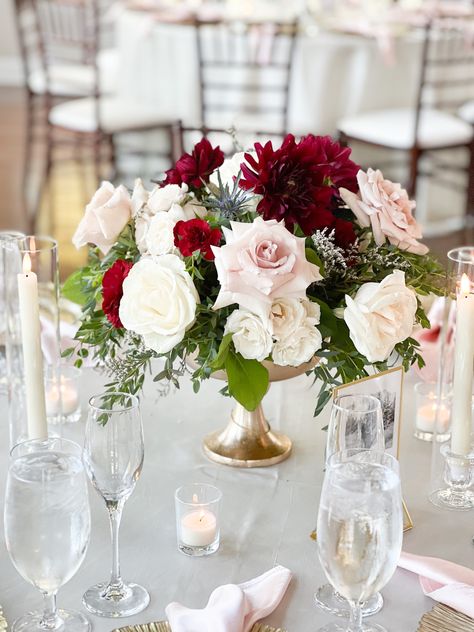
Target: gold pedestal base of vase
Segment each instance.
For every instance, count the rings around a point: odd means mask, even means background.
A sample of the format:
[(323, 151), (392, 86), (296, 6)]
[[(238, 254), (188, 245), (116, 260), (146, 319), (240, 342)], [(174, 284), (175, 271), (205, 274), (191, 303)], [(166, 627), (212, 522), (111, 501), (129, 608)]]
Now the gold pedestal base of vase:
[(262, 408), (260, 404), (255, 411), (248, 411), (237, 403), (232, 413), (230, 422), (223, 430), (214, 432), (205, 437), (203, 446), (206, 456), (213, 461), (223, 464), (236, 467), (263, 467), (276, 464), (286, 459), (291, 454), (292, 442), (288, 437), (280, 433), (272, 431), (264, 416)]

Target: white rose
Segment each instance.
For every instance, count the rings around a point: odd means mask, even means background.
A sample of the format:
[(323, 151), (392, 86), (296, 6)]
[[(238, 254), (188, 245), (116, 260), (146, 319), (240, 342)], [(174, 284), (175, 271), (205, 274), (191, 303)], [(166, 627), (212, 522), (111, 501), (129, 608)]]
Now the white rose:
[(164, 211), (169, 211), (173, 205), (180, 205), (184, 200), (188, 191), (188, 185), (184, 183), (182, 185), (170, 184), (162, 187), (156, 186), (149, 195), (147, 206), (152, 215), (153, 214)]
[(291, 335), (276, 342), (273, 347), (272, 354), (272, 358), (274, 363), (281, 366), (298, 366), (311, 360), (317, 351), (321, 348), (322, 342), (322, 338), (318, 329), (314, 326), (306, 324), (297, 328)]
[(136, 217), (139, 213), (146, 205), (149, 197), (149, 193), (144, 186), (141, 178), (137, 178), (135, 181), (131, 199), (132, 217)]
[(227, 185), (232, 190), (234, 183), (234, 178), (236, 178), (241, 170), (240, 166), (245, 160), (245, 153), (256, 153), (254, 152), (238, 152), (231, 158), (227, 158), (219, 168), (219, 169), (213, 172), (210, 177), (210, 182), (217, 187), (219, 186), (218, 171), (219, 173), (223, 187)]
[(301, 300), (294, 298), (285, 297), (274, 300), (271, 308), (270, 317), (272, 322), (273, 336), (275, 340), (280, 340), (292, 334), (296, 329), (302, 325), (306, 317), (306, 311)]
[(255, 359), (262, 362), (270, 353), (272, 348), (272, 337), (269, 328), (269, 322), (265, 323), (259, 316), (245, 309), (236, 309), (231, 314), (227, 320), (225, 327), (225, 333), (232, 333), (232, 340), (237, 351), (246, 359)]
[(144, 238), (144, 243), (146, 247), (146, 253), (150, 254), (154, 256), (158, 256), (175, 252), (174, 237), (174, 227), (179, 220), (185, 220), (186, 217), (182, 209), (179, 205), (173, 205), (169, 212), (159, 212), (154, 215), (148, 224)]
[(202, 219), (208, 214), (208, 210), (200, 204), (195, 200), (190, 200), (182, 207), (187, 219), (194, 219), (197, 217)]
[(116, 242), (120, 234), (127, 224), (131, 216), (131, 199), (127, 190), (122, 184), (116, 188), (110, 182), (104, 181), (94, 195), (86, 207), (84, 215), (77, 228), (72, 239), (74, 245), (79, 248), (89, 243), (96, 245), (101, 251), (105, 255)]
[(385, 361), (393, 350), (396, 344), (403, 341), (412, 334), (417, 306), (417, 301), (415, 292), (406, 286), (404, 272), (397, 270), (386, 277), (379, 283), (366, 283), (361, 286), (353, 299), (346, 295), (346, 308), (344, 312), (344, 319), (349, 328), (351, 338), (357, 350), (371, 362)]
[(135, 239), (138, 249), (141, 254), (147, 254), (148, 247), (146, 242), (146, 238), (150, 222), (150, 219), (147, 215), (136, 217), (135, 224)]
[(176, 255), (165, 255), (156, 259), (143, 258), (133, 266), (123, 284), (123, 296), (120, 303), (119, 313), (120, 319), (125, 328), (143, 336), (145, 345), (159, 353), (167, 353), (183, 340), (186, 331), (194, 322), (199, 297), (190, 275), (186, 272), (184, 264)]

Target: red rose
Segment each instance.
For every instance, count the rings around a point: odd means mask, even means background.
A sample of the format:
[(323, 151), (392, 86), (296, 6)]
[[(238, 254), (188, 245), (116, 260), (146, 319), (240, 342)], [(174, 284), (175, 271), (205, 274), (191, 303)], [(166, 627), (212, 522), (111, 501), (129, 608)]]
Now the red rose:
[(214, 260), (214, 255), (210, 245), (219, 246), (221, 238), (221, 231), (217, 228), (212, 229), (208, 222), (197, 218), (186, 221), (178, 221), (174, 228), (174, 241), (175, 245), (180, 251), (183, 256), (190, 256), (198, 249), (206, 260)]
[(109, 322), (116, 328), (122, 328), (123, 326), (120, 320), (119, 313), (120, 302), (123, 295), (123, 282), (129, 273), (134, 263), (128, 261), (119, 259), (107, 270), (103, 277), (102, 284), (102, 293), (103, 299), (102, 304), (102, 308)]
[(166, 178), (161, 185), (176, 184), (180, 185), (184, 183), (197, 188), (201, 187), (204, 182), (209, 182), (209, 177), (224, 161), (224, 155), (220, 147), (213, 148), (211, 144), (207, 138), (203, 138), (200, 142), (196, 144), (191, 154), (185, 153), (177, 162), (174, 168), (166, 171)]

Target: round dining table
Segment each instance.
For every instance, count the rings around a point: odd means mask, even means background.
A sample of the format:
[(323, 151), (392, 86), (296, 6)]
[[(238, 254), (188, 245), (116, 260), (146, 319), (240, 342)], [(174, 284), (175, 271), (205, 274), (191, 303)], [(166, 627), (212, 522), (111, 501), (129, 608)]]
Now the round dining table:
[[(209, 462), (202, 452), (202, 439), (209, 432), (225, 425), (233, 402), (219, 393), (222, 384), (212, 378), (204, 383), (199, 393), (194, 395), (190, 380), (183, 376), (180, 389), (167, 394), (150, 380), (146, 385), (141, 401), (145, 438), (145, 462), (140, 480), (125, 507), (121, 531), (122, 574), (125, 580), (139, 582), (147, 588), (151, 596), (149, 608), (137, 615), (120, 621), (91, 616), (94, 631), (109, 632), (117, 627), (165, 619), (166, 604), (176, 600), (192, 608), (204, 608), (212, 591), (220, 585), (248, 580), (280, 564), (292, 570), (293, 578), (283, 600), (265, 622), (292, 632), (313, 632), (332, 618), (314, 605), (314, 591), (326, 581), (318, 559), (316, 542), (310, 537), (315, 527), (324, 468), (325, 427), (328, 421), (330, 406), (317, 418), (313, 417), (317, 390), (311, 379), (304, 375), (292, 380), (273, 384), (264, 401), (266, 414), (273, 428), (284, 432), (293, 439), (293, 452), (286, 462), (266, 468), (240, 469)], [(473, 512), (452, 512), (436, 508), (428, 501), (432, 444), (416, 440), (413, 435), (415, 413), (413, 388), (416, 377), (409, 374), (405, 379), (400, 449), (403, 494), (414, 525), (404, 536), (404, 550), (411, 553), (439, 557), (474, 568)], [(177, 550), (174, 493), (179, 486), (191, 482), (215, 484), (223, 493), (221, 513), (221, 546), (216, 554), (192, 559)], [(90, 544), (85, 560), (78, 572), (59, 592), (59, 607), (84, 610), (81, 604), (82, 593), (92, 584), (108, 579), (111, 562), (111, 546), (107, 512), (103, 501), (91, 487), (92, 532)], [(383, 591), (384, 607), (373, 619), (386, 626), (390, 632), (415, 632), (421, 616), (433, 606), (433, 602), (423, 595), (417, 576), (399, 568)], [(9, 622), (25, 612), (41, 606), (41, 595), (16, 572), (7, 554), (2, 528), (0, 538), (0, 603)], [(78, 423), (61, 425), (62, 435), (83, 442), (88, 397), (101, 390), (106, 378), (91, 369), (84, 369), (81, 382), (84, 417)], [(8, 463), (8, 437), (7, 406), (5, 398), (1, 404), (3, 423), (0, 429), (0, 499), (3, 506)]]

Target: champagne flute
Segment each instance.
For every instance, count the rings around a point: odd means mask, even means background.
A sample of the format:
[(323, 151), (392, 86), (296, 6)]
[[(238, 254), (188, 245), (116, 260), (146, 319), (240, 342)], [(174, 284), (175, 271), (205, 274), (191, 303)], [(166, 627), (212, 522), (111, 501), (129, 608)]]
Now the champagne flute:
[(6, 546), (13, 564), (20, 575), (43, 594), (44, 604), (43, 612), (33, 612), (22, 616), (13, 623), (11, 632), (88, 632), (91, 628), (89, 621), (81, 613), (57, 609), (56, 600), (58, 589), (73, 577), (83, 562), (90, 538), (90, 514), (87, 484), (81, 457), (82, 451), (79, 445), (65, 439), (52, 438), (22, 442), (12, 450), (7, 482), (4, 516)]
[(125, 583), (121, 577), (119, 555), (119, 530), (124, 503), (132, 494), (142, 469), (144, 457), (144, 443), (141, 416), (137, 397), (124, 393), (107, 393), (90, 398), (84, 450), (84, 461), (87, 473), (94, 487), (104, 500), (109, 514), (112, 542), (112, 569), (109, 582), (95, 585), (88, 589), (83, 597), (83, 604), (91, 612), (99, 616), (112, 617), (126, 617), (140, 612), (148, 606), (150, 598), (146, 589), (136, 583)]
[[(349, 395), (336, 396), (332, 406), (327, 438), (326, 457), (329, 458), (332, 454), (352, 448), (383, 451), (385, 448), (384, 429), (382, 410), (380, 402), (376, 397), (368, 395)], [(325, 584), (318, 589), (315, 595), (315, 602), (318, 607), (337, 616), (348, 617), (350, 610), (347, 600), (337, 593), (330, 584)], [(377, 591), (368, 601), (363, 604), (362, 610), (363, 616), (370, 616), (380, 611), (383, 605), (383, 598)]]
[(318, 632), (386, 632), (382, 625), (362, 623), (362, 603), (387, 583), (395, 571), (401, 551), (403, 531), (403, 514), (398, 462), (390, 455), (383, 452), (356, 450), (351, 450), (330, 456), (322, 492), (317, 524), (319, 558), (327, 577), (337, 592), (347, 599), (350, 606), (350, 616), (347, 625), (336, 623), (326, 625)]

